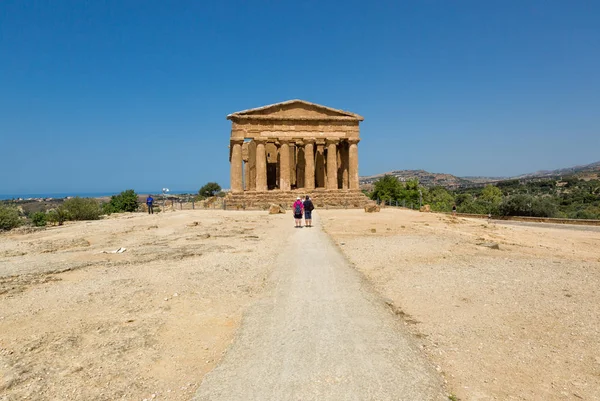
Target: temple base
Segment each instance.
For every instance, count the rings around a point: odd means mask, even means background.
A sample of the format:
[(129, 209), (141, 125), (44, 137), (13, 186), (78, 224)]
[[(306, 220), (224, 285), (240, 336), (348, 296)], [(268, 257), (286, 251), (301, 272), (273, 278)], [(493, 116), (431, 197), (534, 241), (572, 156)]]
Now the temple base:
[(249, 209), (265, 210), (272, 204), (277, 204), (284, 208), (289, 209), (298, 197), (304, 198), (308, 194), (316, 208), (361, 208), (374, 202), (360, 191), (354, 190), (328, 190), (319, 188), (312, 190), (300, 189), (288, 191), (275, 190), (267, 191), (258, 191), (232, 192), (228, 193), (225, 199), (226, 209), (234, 210)]

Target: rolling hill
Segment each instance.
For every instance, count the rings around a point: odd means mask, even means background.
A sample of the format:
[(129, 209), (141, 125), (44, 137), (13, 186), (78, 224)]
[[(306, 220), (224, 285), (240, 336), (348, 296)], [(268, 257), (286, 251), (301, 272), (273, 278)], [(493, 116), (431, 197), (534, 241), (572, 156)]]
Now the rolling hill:
[(423, 170), (396, 170), (385, 173), (369, 176), (360, 177), (360, 184), (367, 187), (371, 185), (380, 178), (386, 175), (396, 176), (401, 181), (405, 181), (416, 178), (423, 186), (442, 186), (450, 189), (474, 186), (482, 186), (491, 183), (509, 180), (515, 180), (526, 181), (553, 178), (559, 178), (567, 176), (574, 176), (578, 178), (587, 180), (600, 178), (600, 161), (594, 163), (553, 170), (542, 170), (535, 172), (512, 177), (488, 177), (478, 176), (458, 177), (451, 174), (439, 173), (433, 173)]

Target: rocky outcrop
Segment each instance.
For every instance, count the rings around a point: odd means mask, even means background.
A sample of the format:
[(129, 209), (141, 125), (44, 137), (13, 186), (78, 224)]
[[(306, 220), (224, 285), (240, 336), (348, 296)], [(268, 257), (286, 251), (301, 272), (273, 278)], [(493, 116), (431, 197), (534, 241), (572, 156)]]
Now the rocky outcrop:
[(269, 208), (269, 214), (285, 214), (285, 209), (279, 205), (275, 204), (271, 204)]
[(374, 204), (369, 204), (364, 207), (365, 212), (370, 213), (376, 212), (380, 212), (380, 208), (378, 205)]

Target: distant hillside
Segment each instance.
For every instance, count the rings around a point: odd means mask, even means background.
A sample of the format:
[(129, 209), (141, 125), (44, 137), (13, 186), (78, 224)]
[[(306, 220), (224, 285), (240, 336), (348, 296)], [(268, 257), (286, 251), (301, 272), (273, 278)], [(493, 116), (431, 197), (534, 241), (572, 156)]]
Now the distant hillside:
[(600, 161), (590, 164), (552, 170), (544, 170), (512, 177), (489, 177), (477, 176), (459, 177), (449, 174), (428, 172), (424, 170), (397, 170), (377, 175), (360, 177), (360, 184), (366, 187), (368, 187), (385, 175), (397, 176), (400, 181), (405, 181), (416, 178), (423, 185), (428, 187), (435, 186), (442, 186), (449, 189), (461, 188), (475, 186), (482, 186), (486, 184), (509, 180), (517, 180), (524, 181), (537, 180), (547, 178), (573, 176), (587, 180), (600, 178)]
[(373, 183), (385, 175), (389, 175), (396, 176), (401, 181), (407, 181), (414, 178), (418, 179), (421, 184), (427, 186), (442, 186), (448, 188), (456, 188), (467, 185), (471, 185), (474, 183), (465, 179), (449, 174), (437, 173), (433, 173), (422, 170), (395, 170), (387, 173), (364, 177), (361, 177), (359, 181), (361, 185), (367, 185)]
[(548, 178), (558, 178), (570, 176), (574, 176), (581, 179), (587, 180), (600, 178), (600, 161), (594, 163), (553, 170), (543, 170), (512, 177), (461, 177), (464, 179), (478, 184), (485, 183), (490, 183), (508, 180), (518, 180), (523, 181), (536, 180)]
[(546, 177), (569, 176), (576, 176), (580, 178), (586, 179), (595, 178), (599, 177), (600, 171), (600, 161), (591, 164), (553, 170), (543, 170), (532, 173), (514, 177), (514, 179), (542, 178)]

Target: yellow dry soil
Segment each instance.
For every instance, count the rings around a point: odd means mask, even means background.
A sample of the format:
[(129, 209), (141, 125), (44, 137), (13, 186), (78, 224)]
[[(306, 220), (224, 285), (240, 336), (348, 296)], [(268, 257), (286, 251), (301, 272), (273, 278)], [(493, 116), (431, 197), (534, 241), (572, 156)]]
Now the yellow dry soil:
[[(214, 367), (231, 341), (244, 310), (262, 291), (280, 245), (284, 242), (292, 222), (290, 214), (269, 216), (264, 212), (180, 211), (157, 214), (126, 214), (92, 222), (80, 222), (31, 233), (7, 233), (0, 235), (0, 400), (141, 400), (154, 398), (164, 400), (189, 400), (195, 392), (204, 374)], [(123, 247), (127, 248), (123, 254), (103, 253)]]
[[(360, 210), (322, 210), (318, 212), (325, 229), (334, 239), (351, 262), (375, 287), (418, 339), (422, 348), (443, 374), (452, 393), (462, 400), (600, 400), (600, 235), (599, 228), (545, 225), (504, 224), (395, 209), (384, 209), (379, 213), (366, 213)], [(497, 243), (500, 249), (485, 246)]]

